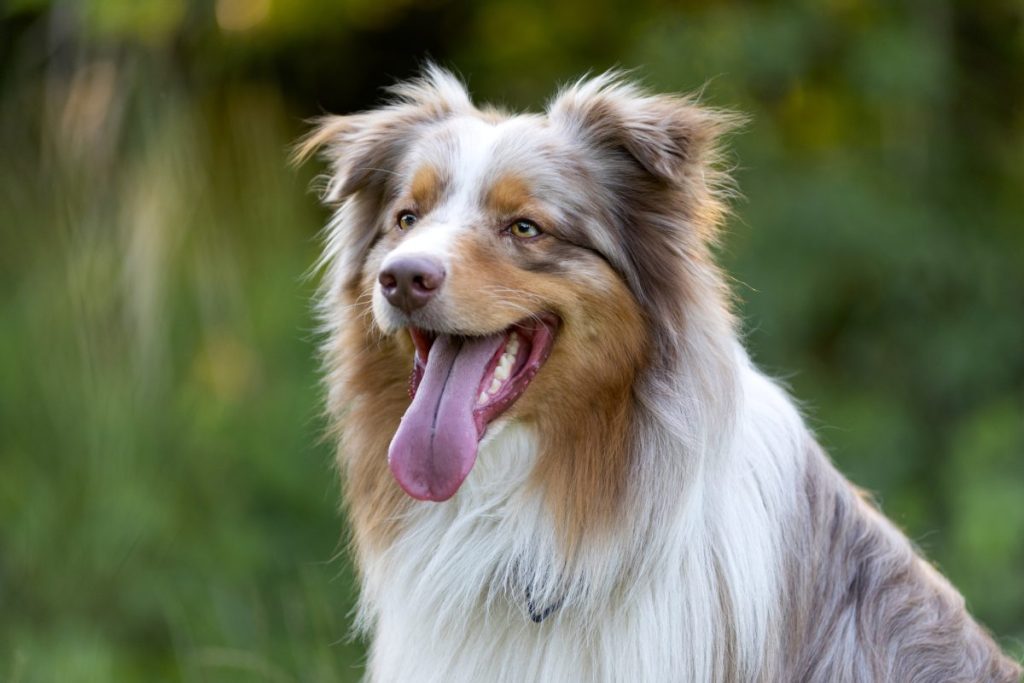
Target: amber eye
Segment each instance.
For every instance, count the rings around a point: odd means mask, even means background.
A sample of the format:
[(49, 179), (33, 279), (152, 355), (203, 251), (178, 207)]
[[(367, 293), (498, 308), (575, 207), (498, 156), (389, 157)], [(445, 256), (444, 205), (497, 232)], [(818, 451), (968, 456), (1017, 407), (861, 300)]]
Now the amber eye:
[(533, 221), (525, 220), (519, 220), (511, 224), (508, 229), (513, 236), (520, 239), (528, 239), (536, 237), (541, 234), (541, 230)]
[(400, 214), (397, 222), (400, 229), (405, 230), (412, 228), (418, 219), (416, 215), (410, 212), (405, 212)]

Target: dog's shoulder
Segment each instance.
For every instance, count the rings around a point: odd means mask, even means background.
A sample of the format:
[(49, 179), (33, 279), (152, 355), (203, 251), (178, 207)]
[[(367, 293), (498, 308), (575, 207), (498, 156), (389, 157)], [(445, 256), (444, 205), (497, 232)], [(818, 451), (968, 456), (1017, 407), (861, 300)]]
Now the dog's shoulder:
[(968, 615), (963, 598), (876, 506), (868, 495), (854, 487), (837, 471), (817, 443), (808, 438), (803, 494), (804, 538), (793, 545), (790, 567), (792, 593), (790, 647), (796, 663), (792, 680), (973, 681), (1019, 682), (1022, 669), (1003, 654), (990, 635)]

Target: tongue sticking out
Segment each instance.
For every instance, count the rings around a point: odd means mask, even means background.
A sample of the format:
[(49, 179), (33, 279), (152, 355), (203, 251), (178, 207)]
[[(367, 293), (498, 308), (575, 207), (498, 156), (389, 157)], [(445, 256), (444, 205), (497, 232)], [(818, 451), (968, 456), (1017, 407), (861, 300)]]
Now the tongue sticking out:
[(411, 404), (404, 415), (389, 448), (389, 465), (397, 481), (409, 495), (420, 500), (443, 501), (453, 496), (475, 463), (481, 433), (473, 416), (474, 406), (487, 365), (503, 341), (503, 334), (484, 337), (462, 338), (439, 335), (430, 349), (423, 375)]

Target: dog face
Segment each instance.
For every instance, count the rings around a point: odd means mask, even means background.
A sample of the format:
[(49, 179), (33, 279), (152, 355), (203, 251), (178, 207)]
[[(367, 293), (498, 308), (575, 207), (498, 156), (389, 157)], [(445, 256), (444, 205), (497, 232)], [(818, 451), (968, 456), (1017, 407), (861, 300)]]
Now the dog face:
[(552, 409), (540, 396), (559, 397), (567, 393), (592, 396), (601, 385), (623, 382), (614, 376), (638, 364), (643, 344), (640, 308), (598, 244), (610, 241), (601, 218), (608, 209), (603, 198), (583, 181), (583, 158), (548, 126), (527, 117), (491, 122), (468, 114), (440, 122), (414, 137), (396, 171), (395, 198), (386, 203), (380, 217), (380, 234), (366, 261), (364, 287), (372, 289), (374, 320), (386, 334), (408, 332), (416, 348), (411, 390), (413, 400), (391, 445), (389, 461), (396, 479), (412, 497), (441, 501), (453, 495), (475, 460), (478, 442), (498, 418), (535, 419), (539, 412)]
[[(510, 419), (535, 424), (548, 447), (564, 454), (539, 466), (538, 478), (601, 480), (620, 476), (628, 449), (625, 411), (639, 373), (664, 361), (667, 331), (680, 324), (687, 290), (685, 262), (704, 263), (702, 225), (717, 218), (705, 162), (711, 139), (725, 121), (678, 98), (648, 97), (608, 76), (575, 85), (554, 101), (545, 115), (510, 115), (474, 108), (457, 80), (431, 68), (424, 79), (398, 88), (399, 101), (377, 112), (327, 119), (304, 145), (304, 153), (325, 145), (334, 165), (327, 197), (341, 206), (329, 237), (329, 257), (340, 263), (347, 305), (370, 308), (374, 327), (403, 350), (413, 373), (408, 385), (411, 400), (389, 445), (388, 462), (397, 482), (412, 498), (439, 501), (453, 496), (475, 463), (479, 441)], [(366, 325), (366, 315), (352, 319)]]

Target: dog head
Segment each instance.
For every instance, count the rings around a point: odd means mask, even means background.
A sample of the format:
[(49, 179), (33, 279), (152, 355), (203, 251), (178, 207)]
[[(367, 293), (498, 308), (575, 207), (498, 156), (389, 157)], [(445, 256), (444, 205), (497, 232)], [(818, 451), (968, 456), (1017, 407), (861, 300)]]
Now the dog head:
[(473, 106), (462, 85), (445, 71), (429, 66), (421, 79), (394, 88), (396, 98), (384, 108), (362, 114), (326, 118), (300, 146), (300, 156), (324, 148), (332, 168), (325, 195), (339, 210), (329, 228), (327, 258), (337, 276), (326, 305), (355, 307), (347, 325), (373, 324), (389, 348), (400, 348), (413, 372), (407, 388), (411, 399), (389, 446), (388, 461), (395, 480), (413, 498), (440, 501), (453, 496), (474, 465), (480, 440), (509, 419), (535, 422), (550, 450), (577, 452), (541, 464), (553, 477), (562, 470), (568, 479), (612, 480), (627, 463), (627, 415), (639, 374), (668, 366), (679, 349), (674, 337), (685, 324), (685, 309), (707, 263), (707, 244), (722, 210), (710, 161), (716, 136), (731, 123), (729, 118), (679, 97), (647, 95), (613, 74), (575, 83), (556, 97), (543, 114), (513, 115)]

